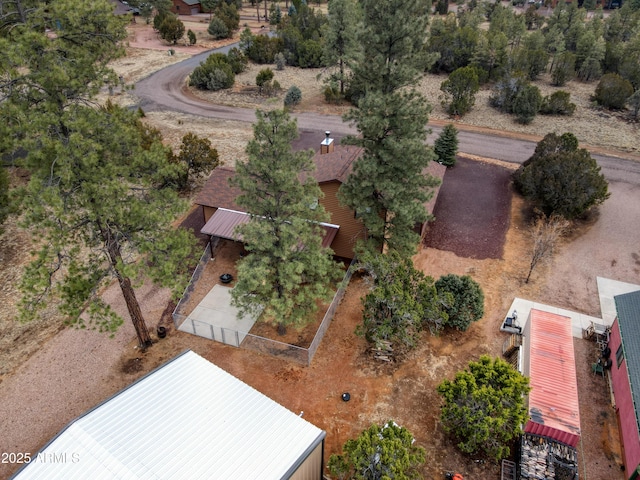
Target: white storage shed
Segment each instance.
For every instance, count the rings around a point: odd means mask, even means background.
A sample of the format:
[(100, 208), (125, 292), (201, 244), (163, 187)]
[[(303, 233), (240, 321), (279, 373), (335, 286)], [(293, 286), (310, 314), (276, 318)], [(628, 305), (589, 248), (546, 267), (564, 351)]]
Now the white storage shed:
[(34, 456), (31, 462), (14, 475), (14, 479), (72, 480), (89, 478), (93, 480), (112, 479), (214, 479), (218, 480), (271, 479), (321, 480), (325, 432), (193, 352), (186, 351), (72, 422)]

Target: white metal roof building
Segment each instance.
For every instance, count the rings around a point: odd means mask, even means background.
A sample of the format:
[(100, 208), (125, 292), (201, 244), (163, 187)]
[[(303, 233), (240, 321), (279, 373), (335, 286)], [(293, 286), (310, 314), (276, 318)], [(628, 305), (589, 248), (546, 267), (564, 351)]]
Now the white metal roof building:
[(94, 480), (109, 479), (297, 479), (322, 479), (324, 432), (238, 379), (191, 351), (186, 351), (72, 422), (55, 437), (21, 470), (15, 474), (14, 479), (90, 479)]

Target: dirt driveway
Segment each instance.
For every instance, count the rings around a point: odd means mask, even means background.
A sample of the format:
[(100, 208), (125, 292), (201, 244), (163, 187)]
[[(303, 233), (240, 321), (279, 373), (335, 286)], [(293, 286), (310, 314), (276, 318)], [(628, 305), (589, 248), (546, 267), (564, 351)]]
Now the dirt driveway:
[(502, 166), (485, 162), (471, 160), (462, 156), (457, 159), (455, 167), (447, 169), (434, 209), (435, 220), (431, 224), (425, 239), (425, 246), (452, 252), (461, 257), (480, 259), (498, 259), (502, 257), (504, 241), (509, 224), (509, 215), (511, 203), (510, 177), (512, 170)]

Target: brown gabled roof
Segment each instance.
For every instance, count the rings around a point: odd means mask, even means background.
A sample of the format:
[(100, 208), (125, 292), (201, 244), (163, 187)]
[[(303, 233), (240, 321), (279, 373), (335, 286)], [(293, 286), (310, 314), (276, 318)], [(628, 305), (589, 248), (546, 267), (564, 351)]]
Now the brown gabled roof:
[(233, 169), (221, 167), (214, 169), (200, 192), (195, 199), (193, 203), (204, 206), (218, 208), (224, 208), (232, 210), (243, 210), (235, 204), (235, 199), (240, 195), (241, 191), (236, 187), (230, 185), (228, 180), (236, 174)]
[[(239, 189), (229, 185), (229, 179), (236, 175), (233, 169), (222, 167), (215, 168), (195, 200), (195, 204), (217, 208), (221, 207), (232, 210), (243, 210), (235, 204), (235, 200), (241, 193)], [(333, 181), (344, 182), (351, 171), (354, 161), (361, 155), (362, 148), (353, 146), (336, 146), (334, 152), (324, 154), (316, 153), (314, 157), (316, 169), (313, 174), (318, 183)]]
[(361, 147), (349, 145), (345, 146), (340, 145), (335, 147), (333, 152), (324, 154), (316, 153), (314, 157), (314, 161), (316, 165), (316, 169), (314, 176), (318, 183), (333, 181), (345, 182), (347, 177), (352, 171), (354, 161), (361, 155), (362, 151)]

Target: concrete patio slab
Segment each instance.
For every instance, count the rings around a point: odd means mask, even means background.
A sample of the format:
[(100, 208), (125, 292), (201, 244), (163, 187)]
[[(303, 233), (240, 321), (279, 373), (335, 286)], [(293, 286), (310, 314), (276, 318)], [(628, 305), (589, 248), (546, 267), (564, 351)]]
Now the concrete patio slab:
[(618, 295), (629, 293), (640, 290), (640, 286), (629, 283), (598, 277), (597, 278), (597, 283), (601, 309), (603, 322), (606, 326), (611, 326), (617, 315), (615, 306), (614, 297)]
[(572, 335), (578, 338), (582, 338), (582, 330), (587, 327), (593, 322), (597, 324), (602, 323), (601, 319), (561, 308), (532, 301), (516, 297), (512, 303), (507, 315), (511, 316), (513, 311), (516, 310), (518, 315), (517, 324), (524, 330), (531, 309), (536, 309), (542, 311), (564, 316), (571, 318), (572, 322)]
[(231, 305), (231, 288), (216, 284), (180, 326), (179, 330), (238, 347), (242, 342), (260, 314), (248, 315), (238, 318), (238, 309)]
[(605, 327), (610, 327), (613, 323), (616, 317), (616, 312), (614, 300), (615, 296), (622, 294), (640, 290), (640, 286), (628, 283), (597, 277), (597, 282), (600, 300), (601, 310), (601, 318), (591, 316), (557, 307), (515, 297), (505, 317), (512, 316), (514, 310), (517, 310), (517, 325), (524, 330), (531, 308), (572, 318), (572, 335), (577, 338), (582, 338), (582, 331), (590, 326), (592, 322), (597, 325), (601, 325)]

